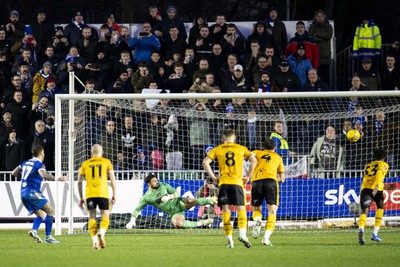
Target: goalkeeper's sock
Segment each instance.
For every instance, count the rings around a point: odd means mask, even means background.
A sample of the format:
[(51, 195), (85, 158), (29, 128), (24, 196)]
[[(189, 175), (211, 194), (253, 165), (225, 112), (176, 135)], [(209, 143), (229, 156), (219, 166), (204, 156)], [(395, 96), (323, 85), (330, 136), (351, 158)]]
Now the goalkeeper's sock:
[(367, 215), (365, 214), (361, 214), (359, 218), (359, 222), (358, 223), (359, 229), (365, 230), (364, 229), (364, 228), (366, 221)]
[(225, 212), (223, 212), (223, 225), (226, 237), (227, 236), (232, 236), (232, 231), (231, 218), (231, 212), (229, 211)]
[(377, 209), (376, 212), (375, 217), (375, 221), (374, 226), (379, 228), (381, 225), (382, 220), (384, 211), (383, 209)]
[(260, 211), (254, 211), (252, 215), (252, 217), (254, 222), (261, 221), (262, 217), (262, 215)]
[(88, 226), (90, 234), (92, 237), (97, 235), (97, 223), (95, 219), (90, 219), (88, 223)]
[(47, 215), (45, 218), (44, 223), (45, 221), (45, 232), (46, 236), (51, 236), (52, 231), (53, 219), (55, 217)]
[(108, 217), (103, 217), (100, 224), (100, 235), (104, 235), (106, 231), (107, 231), (109, 227), (110, 221)]
[(196, 198), (196, 204), (202, 206), (213, 204), (211, 202), (211, 199), (209, 198)]
[(183, 224), (183, 228), (193, 228), (199, 226), (198, 223), (198, 222), (186, 220), (184, 220)]
[(267, 221), (265, 229), (268, 231), (270, 231), (272, 233), (274, 230), (276, 222), (276, 215), (270, 214), (269, 214), (267, 218)]
[(33, 225), (32, 230), (37, 231), (40, 226), (40, 225), (43, 221), (43, 218), (39, 216), (35, 218), (33, 222)]

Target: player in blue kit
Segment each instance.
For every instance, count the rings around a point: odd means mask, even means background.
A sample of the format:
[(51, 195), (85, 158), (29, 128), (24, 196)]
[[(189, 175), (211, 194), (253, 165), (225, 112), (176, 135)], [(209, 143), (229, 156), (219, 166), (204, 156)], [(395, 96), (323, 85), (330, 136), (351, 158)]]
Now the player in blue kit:
[[(44, 150), (41, 146), (37, 145), (32, 148), (32, 158), (24, 162), (13, 170), (12, 175), (21, 179), (21, 199), (25, 207), (29, 212), (30, 214), (35, 213), (37, 217), (34, 220), (32, 229), (28, 234), (38, 243), (42, 243), (42, 239), (38, 235), (37, 231), (41, 223), (44, 221), (45, 225), (45, 231), (46, 235), (45, 242), (50, 243), (61, 243), (51, 236), (53, 219), (55, 213), (54, 209), (44, 195), (40, 192), (41, 184), (43, 179), (51, 181), (56, 181), (55, 177), (46, 171), (43, 161), (45, 156)], [(67, 176), (61, 176), (57, 181), (67, 181)]]

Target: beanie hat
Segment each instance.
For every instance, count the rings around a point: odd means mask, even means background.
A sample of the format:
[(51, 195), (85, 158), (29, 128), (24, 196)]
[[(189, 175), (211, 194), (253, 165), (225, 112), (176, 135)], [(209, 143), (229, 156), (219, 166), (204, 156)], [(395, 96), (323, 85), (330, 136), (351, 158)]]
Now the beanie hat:
[(171, 5), (167, 7), (166, 12), (167, 14), (170, 10), (171, 11), (177, 12), (177, 9), (172, 5)]
[(278, 11), (277, 7), (271, 6), (269, 9), (269, 13), (271, 13), (273, 11), (279, 12)]
[(55, 32), (59, 31), (60, 30), (64, 32), (64, 30), (63, 26), (56, 26), (55, 28)]
[(52, 65), (50, 61), (47, 61), (43, 63), (43, 68), (47, 66), (49, 66), (51, 69)]
[(227, 106), (225, 111), (228, 113), (230, 112), (234, 112), (234, 108), (232, 104), (230, 103), (229, 102), (228, 106)]
[(27, 34), (32, 35), (33, 35), (33, 32), (31, 26), (27, 25), (25, 28), (24, 34), (27, 35)]
[(49, 77), (46, 82), (47, 83), (56, 83), (56, 79), (53, 77)]
[(305, 49), (305, 47), (304, 43), (298, 43), (297, 46), (297, 50), (301, 49)]
[(13, 16), (14, 15), (19, 17), (19, 12), (16, 10), (11, 10), (10, 12), (10, 16)]

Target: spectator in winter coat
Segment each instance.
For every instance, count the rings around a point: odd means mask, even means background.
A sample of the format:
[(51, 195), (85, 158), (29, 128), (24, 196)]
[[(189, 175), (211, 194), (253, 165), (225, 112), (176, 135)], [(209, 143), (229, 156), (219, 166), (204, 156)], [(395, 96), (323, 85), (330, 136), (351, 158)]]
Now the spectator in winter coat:
[(333, 29), (326, 16), (325, 12), (322, 10), (317, 10), (314, 16), (314, 20), (309, 28), (309, 35), (313, 37), (317, 44), (319, 53), (319, 57), (318, 74), (322, 80), (329, 84), (330, 82), (330, 73), (331, 55), (332, 51), (331, 46), (331, 41), (333, 34)]
[(297, 75), (299, 79), (302, 86), (306, 85), (307, 77), (308, 73), (312, 68), (311, 62), (307, 59), (306, 54), (306, 48), (304, 44), (302, 43), (298, 43), (297, 46), (297, 51), (293, 54), (288, 57), (287, 60), (290, 66), (291, 71)]
[(296, 32), (294, 37), (289, 40), (289, 44), (286, 48), (286, 56), (287, 58), (290, 54), (291, 55), (297, 51), (297, 46), (300, 42), (304, 45), (306, 54), (305, 54), (311, 63), (313, 68), (318, 69), (319, 63), (319, 54), (318, 47), (316, 43), (314, 38), (311, 36), (309, 34), (305, 29), (305, 25), (303, 21), (300, 21), (296, 23)]
[(128, 46), (135, 50), (135, 62), (138, 63), (144, 61), (149, 63), (151, 56), (154, 51), (158, 51), (161, 47), (161, 44), (158, 36), (151, 33), (151, 26), (149, 22), (144, 22), (142, 26), (142, 32), (140, 32), (129, 41)]

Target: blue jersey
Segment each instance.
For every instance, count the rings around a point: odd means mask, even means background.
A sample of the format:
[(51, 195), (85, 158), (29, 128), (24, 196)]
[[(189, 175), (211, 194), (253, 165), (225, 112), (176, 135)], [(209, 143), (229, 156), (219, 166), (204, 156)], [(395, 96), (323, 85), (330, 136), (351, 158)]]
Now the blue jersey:
[(22, 170), (21, 171), (21, 193), (22, 193), (26, 190), (33, 190), (39, 192), (40, 192), (41, 183), (43, 179), (39, 173), (41, 169), (46, 171), (44, 163), (39, 160), (40, 159), (33, 157), (35, 158), (30, 159), (27, 161), (23, 162), (20, 166)]

